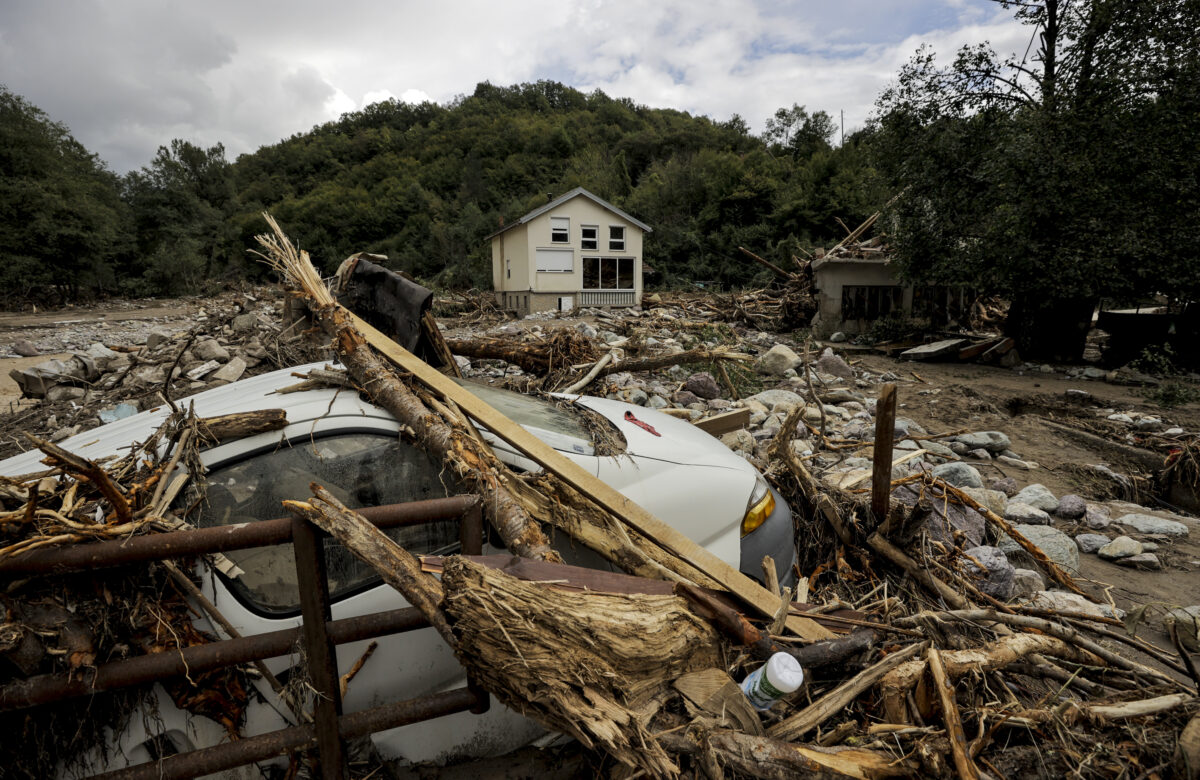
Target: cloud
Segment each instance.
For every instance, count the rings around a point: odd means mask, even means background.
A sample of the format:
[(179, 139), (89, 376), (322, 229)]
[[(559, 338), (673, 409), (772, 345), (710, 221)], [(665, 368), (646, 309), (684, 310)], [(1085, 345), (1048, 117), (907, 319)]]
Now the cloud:
[(738, 0), (714, 4), (667, 0), (651, 4), (620, 0), (521, 0), (512, 2), (378, 3), (367, 0), (268, 2), (217, 0), (201, 5), (153, 0), (61, 1), (8, 0), (0, 5), (0, 68), (5, 85), (69, 126), (78, 139), (120, 172), (148, 164), (158, 146), (178, 137), (207, 146), (222, 142), (231, 158), (394, 95), (408, 102), (447, 101), (486, 80), (499, 85), (549, 79), (658, 107), (671, 107), (724, 120), (737, 112), (757, 131), (776, 108), (797, 103), (833, 114), (844, 108), (848, 130), (864, 123), (876, 95), (923, 40), (947, 55), (963, 43), (990, 39), (1000, 51), (1023, 50), (1029, 33), (987, 0), (845, 0), (841, 2)]

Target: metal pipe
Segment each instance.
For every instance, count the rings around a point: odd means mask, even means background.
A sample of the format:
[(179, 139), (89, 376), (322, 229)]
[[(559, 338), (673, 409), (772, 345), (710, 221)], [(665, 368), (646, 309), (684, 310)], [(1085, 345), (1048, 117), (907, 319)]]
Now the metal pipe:
[[(160, 559), (182, 557), (285, 543), (292, 539), (291, 517), (223, 526), (138, 536), (127, 539), (72, 545), (62, 548), (38, 550), (0, 561), (0, 574), (9, 575), (88, 570)], [(444, 498), (355, 509), (380, 529), (421, 524), (458, 517), (479, 504), (478, 496), (461, 495)]]
[[(92, 780), (180, 780), (213, 773), (315, 747), (316, 742), (315, 732), (312, 726), (298, 726), (189, 752), (95, 776)], [(477, 704), (477, 697), (467, 687), (380, 706), (340, 717), (339, 730), (344, 738), (353, 739), (377, 732), (468, 710)]]
[[(0, 689), (0, 711), (10, 711), (113, 689), (289, 654), (301, 636), (301, 627), (188, 647), (181, 650), (151, 654), (101, 665), (90, 676), (86, 672), (48, 674), (13, 682)], [(325, 627), (333, 644), (341, 644), (423, 628), (429, 625), (418, 609), (411, 607), (328, 622)]]

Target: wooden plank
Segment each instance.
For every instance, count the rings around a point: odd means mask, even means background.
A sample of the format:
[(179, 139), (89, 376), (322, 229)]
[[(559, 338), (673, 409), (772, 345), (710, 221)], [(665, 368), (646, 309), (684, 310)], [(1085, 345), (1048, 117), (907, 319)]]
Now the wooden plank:
[(959, 338), (939, 341), (913, 348), (900, 353), (900, 359), (917, 360), (931, 360), (941, 358), (952, 354), (957, 355), (958, 351), (968, 340)]
[(989, 362), (999, 358), (1011, 351), (1015, 345), (1015, 340), (1011, 338), (1004, 338), (980, 355), (980, 361)]
[(896, 410), (896, 386), (892, 384), (885, 384), (877, 401), (873, 461), (871, 508), (876, 520), (881, 523), (886, 519), (890, 501), (893, 462), (892, 457)]
[(958, 358), (961, 361), (971, 360), (983, 354), (1003, 341), (1005, 337), (997, 337), (966, 346), (959, 351)]
[(750, 408), (742, 408), (696, 421), (694, 425), (715, 437), (744, 427), (749, 424), (751, 413)]
[[(425, 386), (457, 404), (461, 410), (511, 446), (629, 525), (726, 587), (732, 593), (766, 617), (773, 617), (779, 608), (780, 600), (757, 583), (697, 544), (564, 456), (443, 374), (434, 369), (372, 326), (351, 313), (355, 326), (370, 344), (400, 368), (410, 373)], [(789, 618), (787, 625), (805, 639), (830, 638), (832, 634), (809, 619)]]

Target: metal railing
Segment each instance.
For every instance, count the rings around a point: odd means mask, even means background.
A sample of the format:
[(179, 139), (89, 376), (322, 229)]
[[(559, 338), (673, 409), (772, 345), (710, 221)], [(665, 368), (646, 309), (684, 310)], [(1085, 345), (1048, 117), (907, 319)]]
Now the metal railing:
[(582, 290), (579, 294), (579, 306), (631, 306), (635, 305), (636, 292), (632, 290), (626, 291), (596, 291)]
[[(251, 523), (157, 534), (57, 549), (39, 550), (0, 562), (0, 575), (71, 572), (292, 542), (301, 597), (301, 627), (230, 639), (100, 665), (85, 679), (66, 673), (44, 674), (0, 687), (0, 711), (9, 711), (289, 654), (302, 641), (311, 684), (317, 693), (312, 723), (183, 753), (96, 776), (108, 780), (159, 780), (208, 774), (316, 747), (323, 779), (339, 780), (345, 776), (344, 740), (463, 711), (482, 713), (489, 708), (489, 694), (472, 684), (458, 689), (387, 704), (344, 716), (334, 645), (426, 628), (430, 625), (415, 607), (332, 621), (324, 551), (325, 534), (301, 518), (282, 518)], [(483, 523), (480, 501), (475, 495), (454, 497), (355, 510), (382, 529), (460, 518), (460, 543), (464, 554), (482, 553)]]

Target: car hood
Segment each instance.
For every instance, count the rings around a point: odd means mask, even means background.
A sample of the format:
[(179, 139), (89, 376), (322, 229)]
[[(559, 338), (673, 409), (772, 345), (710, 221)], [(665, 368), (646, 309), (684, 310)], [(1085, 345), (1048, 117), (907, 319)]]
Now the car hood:
[[(588, 396), (561, 395), (568, 399), (603, 416), (619, 430), (627, 443), (626, 454), (684, 465), (719, 467), (752, 471), (753, 467), (716, 438), (688, 422), (651, 409), (612, 400)], [(627, 413), (632, 415), (633, 419), (652, 428), (652, 432), (626, 417)]]

